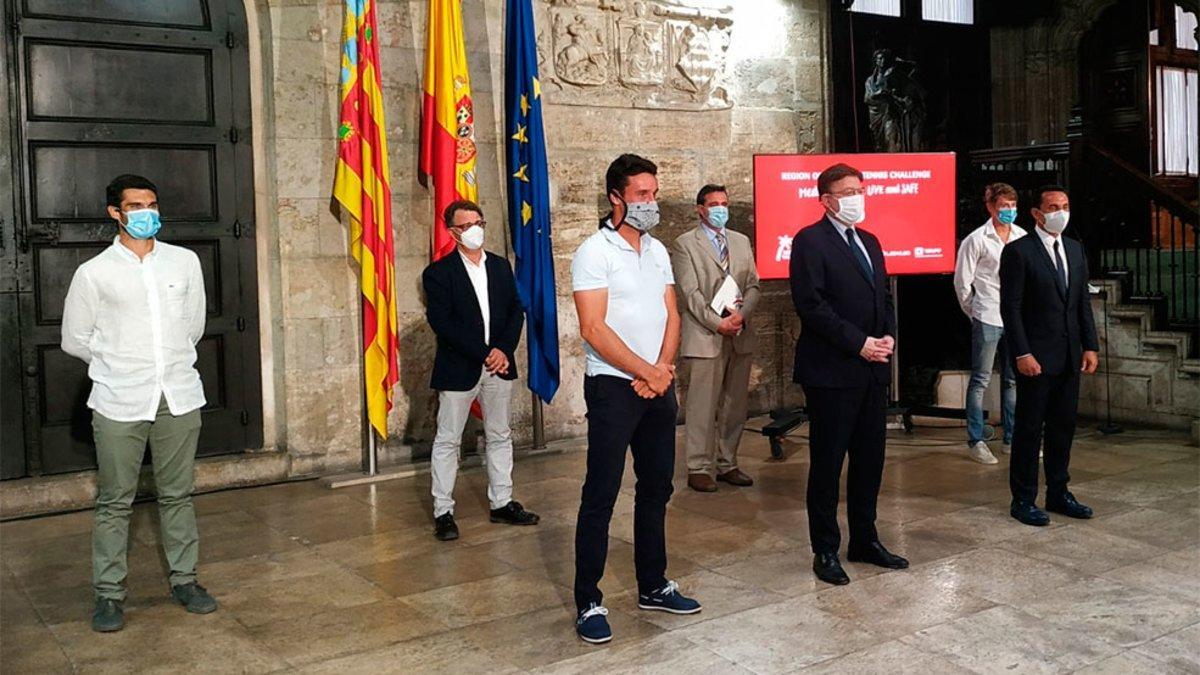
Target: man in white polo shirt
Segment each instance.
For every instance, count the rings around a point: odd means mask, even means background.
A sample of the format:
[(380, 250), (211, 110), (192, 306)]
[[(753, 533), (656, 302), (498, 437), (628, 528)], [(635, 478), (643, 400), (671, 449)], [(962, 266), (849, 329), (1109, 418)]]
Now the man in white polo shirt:
[(630, 153), (618, 157), (606, 171), (606, 187), (612, 211), (577, 251), (572, 264), (573, 292), (586, 353), (585, 399), (588, 424), (587, 469), (577, 521), (575, 595), (577, 610), (576, 633), (584, 640), (596, 644), (612, 640), (599, 586), (606, 563), (609, 524), (622, 481), (627, 448), (632, 451), (636, 481), (634, 525), (638, 608), (684, 614), (699, 612), (701, 604), (679, 593), (676, 583), (666, 579), (665, 509), (673, 490), (677, 404), (674, 385), (674, 361), (680, 341), (680, 317), (677, 310), (671, 262), (666, 248), (647, 233), (659, 223), (657, 167), (653, 162)]

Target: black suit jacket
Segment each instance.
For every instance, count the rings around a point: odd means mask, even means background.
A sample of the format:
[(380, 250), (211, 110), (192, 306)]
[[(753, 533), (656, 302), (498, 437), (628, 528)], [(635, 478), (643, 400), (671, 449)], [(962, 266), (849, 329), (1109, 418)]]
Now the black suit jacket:
[(874, 279), (869, 278), (852, 254), (848, 243), (827, 217), (799, 231), (793, 239), (790, 262), (790, 279), (792, 299), (801, 321), (801, 333), (795, 347), (794, 381), (806, 386), (841, 388), (864, 387), (871, 383), (888, 384), (891, 378), (891, 364), (869, 363), (861, 357), (860, 352), (867, 337), (895, 336), (895, 318), (882, 250), (877, 238), (868, 232), (855, 228), (868, 252)]
[(485, 344), (482, 312), (461, 255), (456, 251), (429, 265), (423, 272), (423, 285), (426, 298), (426, 317), (436, 336), (437, 345), (431, 380), (431, 388), (440, 391), (467, 391), (479, 381), (484, 361), (492, 348), (498, 349), (506, 355), (510, 365), (508, 371), (499, 376), (510, 381), (518, 376), (514, 356), (522, 331), (524, 315), (511, 268), (506, 258), (486, 252), (485, 262), (487, 273), (490, 320), (490, 342)]
[(1088, 289), (1089, 270), (1082, 246), (1076, 240), (1061, 237), (1068, 271), (1068, 286), (1064, 294), (1059, 289), (1055, 264), (1035, 231), (1003, 247), (1000, 264), (1001, 302), (1000, 306), (1010, 358), (1030, 354), (1036, 358), (1045, 374), (1059, 374), (1070, 368), (1079, 369), (1083, 350), (1098, 351), (1098, 342)]

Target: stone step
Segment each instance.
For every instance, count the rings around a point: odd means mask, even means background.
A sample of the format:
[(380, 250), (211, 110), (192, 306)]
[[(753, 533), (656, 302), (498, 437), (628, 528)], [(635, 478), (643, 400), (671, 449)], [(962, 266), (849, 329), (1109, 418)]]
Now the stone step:
[(1185, 359), (1180, 363), (1178, 370), (1180, 376), (1185, 378), (1192, 379), (1200, 378), (1200, 359)]

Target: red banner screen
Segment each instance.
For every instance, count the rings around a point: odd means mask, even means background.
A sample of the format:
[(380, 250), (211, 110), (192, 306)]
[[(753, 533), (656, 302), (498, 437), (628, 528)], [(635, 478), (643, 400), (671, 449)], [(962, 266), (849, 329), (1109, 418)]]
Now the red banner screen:
[(887, 273), (894, 275), (953, 273), (955, 258), (955, 153), (908, 153), (894, 154), (754, 155), (754, 195), (756, 259), (759, 275), (764, 279), (787, 279), (791, 240), (797, 231), (818, 221), (824, 212), (817, 195), (817, 177), (821, 171), (838, 162), (850, 164), (864, 173), (866, 217), (861, 227), (879, 237), (886, 260)]

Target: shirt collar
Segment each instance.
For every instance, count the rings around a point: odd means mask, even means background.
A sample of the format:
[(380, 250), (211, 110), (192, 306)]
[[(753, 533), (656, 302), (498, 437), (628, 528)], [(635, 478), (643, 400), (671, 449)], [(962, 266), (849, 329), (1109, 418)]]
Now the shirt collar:
[(827, 213), (826, 218), (837, 230), (840, 235), (845, 238), (847, 230), (851, 229), (851, 228), (842, 223), (831, 215)]
[(1038, 226), (1034, 226), (1039, 238), (1046, 247), (1052, 247), (1055, 242), (1061, 240), (1061, 234), (1057, 237), (1048, 233), (1042, 228)]
[[(984, 225), (984, 232), (985, 236), (991, 237), (1003, 243), (996, 230), (994, 220), (990, 216)], [(1009, 241), (1019, 238), (1025, 235), (1026, 231), (1014, 223), (1009, 225), (1010, 231)]]
[[(601, 231), (606, 240), (618, 247), (636, 253), (632, 246), (622, 237), (618, 233), (612, 226), (611, 218), (605, 221), (605, 226)], [(646, 248), (645, 241), (649, 235), (644, 232), (639, 235), (643, 252)]]
[(130, 262), (139, 263), (155, 258), (159, 249), (158, 241), (155, 240), (154, 245), (149, 253), (143, 258), (139, 258), (137, 254), (132, 251), (121, 243), (119, 234), (113, 238), (113, 247), (117, 250), (118, 254), (122, 256)]

